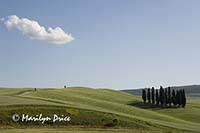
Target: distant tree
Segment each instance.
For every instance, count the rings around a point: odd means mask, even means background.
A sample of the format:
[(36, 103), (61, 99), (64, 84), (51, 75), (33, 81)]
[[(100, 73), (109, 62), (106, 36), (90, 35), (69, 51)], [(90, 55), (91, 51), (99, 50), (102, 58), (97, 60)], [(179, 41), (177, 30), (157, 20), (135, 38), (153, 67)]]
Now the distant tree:
[(186, 104), (186, 97), (184, 89), (182, 91), (182, 107), (185, 108)]
[(180, 102), (179, 97), (179, 92), (180, 91), (176, 90), (175, 101), (175, 105), (179, 105)]
[(167, 88), (165, 88), (164, 93), (164, 104), (167, 105), (168, 103), (167, 90)]
[(34, 88), (34, 91), (36, 91), (36, 88)]
[(183, 90), (179, 90), (179, 104), (180, 102), (179, 106), (182, 105), (183, 105)]
[(176, 104), (176, 98), (175, 100), (176, 96), (174, 88), (172, 91), (172, 102), (175, 107)]
[(150, 90), (150, 88), (148, 88), (147, 95), (148, 103), (151, 103)]
[(144, 88), (142, 91), (142, 98), (144, 102), (145, 104), (146, 102), (146, 90)]
[(159, 105), (159, 96), (158, 89), (156, 89), (156, 104)]
[(163, 107), (164, 101), (164, 90), (162, 86), (160, 86), (160, 95), (159, 99), (160, 97), (160, 102)]
[(180, 90), (177, 90), (176, 93), (176, 102), (180, 107), (181, 104), (181, 99), (182, 101), (181, 97), (181, 93)]
[(179, 106), (183, 104), (183, 91), (181, 90), (179, 90), (179, 99), (180, 103)]
[(64, 87), (65, 88), (67, 88), (65, 84)]
[(172, 88), (168, 87), (168, 102), (171, 107), (172, 98), (171, 97), (171, 89)]
[(155, 91), (153, 90), (155, 90), (153, 86), (151, 92), (152, 103), (155, 104)]

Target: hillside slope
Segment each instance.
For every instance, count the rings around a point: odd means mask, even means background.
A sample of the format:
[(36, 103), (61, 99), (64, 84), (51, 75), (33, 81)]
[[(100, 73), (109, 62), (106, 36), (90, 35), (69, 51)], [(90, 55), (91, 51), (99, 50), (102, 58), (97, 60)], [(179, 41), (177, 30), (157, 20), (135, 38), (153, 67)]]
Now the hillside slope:
[[(189, 101), (186, 109), (181, 108), (173, 109), (144, 109), (134, 106), (130, 105), (130, 103), (135, 102), (141, 102), (141, 98), (124, 92), (111, 90), (107, 89), (94, 89), (79, 87), (71, 87), (64, 89), (38, 89), (35, 91), (32, 89), (0, 89), (0, 102), (1, 107), (0, 120), (4, 116), (8, 117), (13, 111), (34, 113), (35, 112), (46, 112), (47, 114), (53, 112), (67, 113), (72, 114), (72, 125), (88, 125), (104, 126), (110, 122), (104, 122), (101, 120), (117, 119), (118, 121), (116, 127), (134, 128), (138, 129), (153, 130), (180, 130), (192, 131), (196, 132), (200, 131), (200, 120), (198, 119), (200, 116), (200, 105), (198, 101)], [(15, 122), (10, 125), (15, 126)], [(2, 113), (7, 111), (9, 113)]]

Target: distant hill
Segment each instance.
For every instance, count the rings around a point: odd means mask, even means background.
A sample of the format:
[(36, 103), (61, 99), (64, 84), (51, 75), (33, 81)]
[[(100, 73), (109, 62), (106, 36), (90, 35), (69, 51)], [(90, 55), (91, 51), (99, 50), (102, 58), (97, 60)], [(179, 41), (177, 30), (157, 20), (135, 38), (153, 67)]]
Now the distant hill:
[[(172, 86), (171, 88), (176, 90), (183, 89), (184, 89), (187, 95), (187, 96), (200, 97), (200, 85), (190, 85), (186, 86)], [(122, 91), (132, 94), (141, 96), (142, 92), (142, 90), (143, 88), (139, 89), (134, 89), (122, 90)]]

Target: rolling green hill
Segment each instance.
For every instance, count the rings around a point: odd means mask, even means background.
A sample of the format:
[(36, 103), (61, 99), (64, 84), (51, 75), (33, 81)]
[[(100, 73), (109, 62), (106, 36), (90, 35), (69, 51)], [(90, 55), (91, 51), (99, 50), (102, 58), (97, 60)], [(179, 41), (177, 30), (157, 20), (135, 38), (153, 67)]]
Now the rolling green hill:
[[(200, 98), (192, 99), (194, 98), (189, 99), (188, 103), (186, 108), (166, 109), (150, 108), (144, 109), (130, 103), (141, 103), (141, 98), (138, 96), (132, 95), (125, 92), (106, 89), (96, 89), (80, 87), (70, 87), (65, 89), (37, 89), (37, 91), (31, 88), (17, 89), (8, 89), (4, 88), (0, 89), (0, 126), (4, 131), (6, 127), (7, 128), (39, 128), (38, 130), (41, 131), (41, 127), (45, 128), (45, 132), (47, 127), (50, 128), (52, 127), (57, 128), (62, 132), (62, 128), (68, 128), (73, 129), (80, 130), (80, 132), (84, 131), (86, 128), (97, 131), (108, 128), (107, 132), (119, 132), (119, 130), (123, 130), (123, 132), (141, 131), (146, 132), (162, 132), (160, 131), (181, 132), (200, 132)], [(54, 113), (61, 115), (62, 114), (67, 114), (71, 117), (71, 121), (67, 124), (63, 123), (47, 123), (43, 124), (39, 123), (17, 123), (11, 120), (11, 116), (15, 113), (22, 114), (24, 113), (34, 115), (41, 113), (45, 115), (51, 115)], [(84, 129), (80, 129), (79, 127), (85, 127)], [(19, 129), (19, 133), (21, 130)]]

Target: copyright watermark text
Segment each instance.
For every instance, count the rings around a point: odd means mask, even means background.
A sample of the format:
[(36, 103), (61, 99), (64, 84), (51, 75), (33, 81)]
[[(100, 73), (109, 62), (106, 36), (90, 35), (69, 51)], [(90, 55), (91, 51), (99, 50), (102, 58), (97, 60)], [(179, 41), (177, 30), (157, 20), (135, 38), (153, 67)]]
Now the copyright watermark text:
[(61, 115), (53, 114), (51, 117), (47, 116), (43, 116), (43, 114), (39, 114), (32, 116), (33, 115), (24, 114), (18, 115), (20, 114), (15, 114), (12, 116), (12, 120), (15, 122), (32, 122), (30, 121), (35, 122), (41, 122), (43, 124), (48, 121), (50, 121), (54, 123), (57, 122), (68, 122), (72, 119), (70, 117), (65, 115)]

